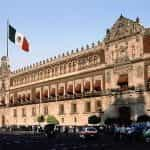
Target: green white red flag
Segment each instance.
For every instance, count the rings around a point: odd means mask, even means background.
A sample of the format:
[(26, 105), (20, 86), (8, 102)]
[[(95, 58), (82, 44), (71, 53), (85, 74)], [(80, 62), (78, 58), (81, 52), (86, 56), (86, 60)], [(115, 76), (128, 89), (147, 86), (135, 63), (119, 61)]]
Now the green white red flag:
[(20, 49), (25, 50), (23, 51), (29, 52), (29, 43), (25, 36), (20, 33), (17, 32), (15, 28), (10, 25), (9, 26), (9, 33), (8, 37), (9, 35), (9, 40), (20, 47)]

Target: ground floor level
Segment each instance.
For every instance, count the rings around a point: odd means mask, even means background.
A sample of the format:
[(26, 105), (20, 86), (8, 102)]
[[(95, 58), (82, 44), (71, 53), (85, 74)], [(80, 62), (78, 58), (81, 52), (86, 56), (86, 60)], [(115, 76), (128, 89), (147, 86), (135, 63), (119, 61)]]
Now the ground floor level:
[(149, 94), (145, 93), (141, 94), (133, 93), (127, 93), (120, 95), (122, 94), (109, 95), (94, 97), (77, 99), (73, 100), (56, 101), (44, 103), (25, 105), (10, 107), (1, 107), (0, 110), (0, 126), (23, 125), (35, 125), (39, 124), (37, 118), (42, 115), (45, 118), (43, 124), (47, 124), (47, 117), (50, 115), (55, 117), (58, 121), (60, 125), (74, 125), (78, 126), (83, 125), (87, 125), (88, 123), (88, 118), (89, 116), (94, 115), (100, 116), (102, 121), (103, 121), (107, 118), (115, 117), (119, 117), (127, 119), (136, 120), (138, 116), (146, 114), (150, 114), (150, 99)]

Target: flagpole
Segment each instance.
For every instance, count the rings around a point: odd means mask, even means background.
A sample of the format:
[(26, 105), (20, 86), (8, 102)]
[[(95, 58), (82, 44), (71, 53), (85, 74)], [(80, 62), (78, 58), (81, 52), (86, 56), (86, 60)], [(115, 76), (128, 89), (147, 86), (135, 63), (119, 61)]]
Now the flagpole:
[(8, 28), (9, 24), (9, 20), (7, 18), (7, 58), (8, 56), (8, 39), (9, 29)]

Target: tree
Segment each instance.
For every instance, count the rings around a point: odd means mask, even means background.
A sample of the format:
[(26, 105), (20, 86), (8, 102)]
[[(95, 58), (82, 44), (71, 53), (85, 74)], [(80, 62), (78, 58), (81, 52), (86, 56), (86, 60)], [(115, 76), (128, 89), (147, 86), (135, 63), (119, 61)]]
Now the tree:
[(88, 119), (88, 123), (91, 124), (96, 124), (100, 123), (101, 119), (102, 118), (95, 116), (97, 115), (91, 115), (93, 116), (89, 116)]
[(48, 124), (59, 124), (59, 121), (53, 116), (52, 115), (48, 115), (47, 120), (46, 120)]
[(45, 121), (45, 119), (43, 115), (37, 117), (37, 121), (40, 123)]
[(137, 122), (145, 122), (150, 121), (150, 116), (149, 116), (145, 114), (146, 115), (142, 115), (137, 118)]

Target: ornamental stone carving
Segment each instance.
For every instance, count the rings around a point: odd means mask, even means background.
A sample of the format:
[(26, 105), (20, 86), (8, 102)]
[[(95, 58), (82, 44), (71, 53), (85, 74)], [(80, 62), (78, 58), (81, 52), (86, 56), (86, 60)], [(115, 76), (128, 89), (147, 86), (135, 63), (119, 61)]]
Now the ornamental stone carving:
[(138, 78), (143, 76), (143, 70), (144, 70), (142, 66), (137, 66), (136, 70), (137, 74), (137, 76)]
[(117, 21), (110, 30), (108, 29), (107, 28), (106, 38), (104, 40), (106, 43), (117, 40), (121, 39), (130, 35), (138, 33), (143, 31), (144, 30), (143, 26), (142, 26), (137, 22), (126, 18), (121, 15)]

